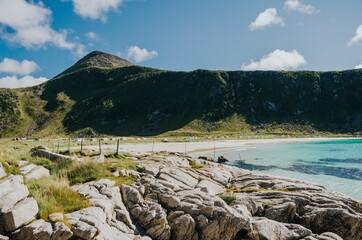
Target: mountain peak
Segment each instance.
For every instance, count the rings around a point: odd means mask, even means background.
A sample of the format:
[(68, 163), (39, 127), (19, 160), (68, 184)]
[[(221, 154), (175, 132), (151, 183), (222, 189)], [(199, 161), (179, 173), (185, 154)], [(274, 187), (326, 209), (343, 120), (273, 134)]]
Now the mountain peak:
[(114, 55), (100, 51), (94, 51), (88, 54), (77, 62), (73, 66), (69, 68), (60, 75), (76, 71), (82, 68), (91, 67), (105, 67), (109, 68), (118, 67), (122, 67), (133, 66), (134, 64), (124, 59)]

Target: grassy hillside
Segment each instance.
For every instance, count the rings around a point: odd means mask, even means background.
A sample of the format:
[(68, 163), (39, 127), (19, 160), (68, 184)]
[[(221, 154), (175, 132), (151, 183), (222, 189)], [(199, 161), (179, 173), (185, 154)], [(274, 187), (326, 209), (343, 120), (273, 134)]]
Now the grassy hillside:
[[(190, 72), (173, 72), (131, 65), (110, 68), (105, 62), (110, 58), (98, 52), (87, 56), (71, 68), (49, 81), (37, 87), (15, 90), (0, 90), (0, 107), (2, 111), (0, 118), (0, 133), (4, 136), (27, 135), (39, 136), (72, 134), (77, 135), (88, 135), (103, 134), (118, 135), (197, 134), (208, 134), (220, 132), (236, 133), (241, 131), (267, 133), (313, 133), (317, 131), (352, 133), (361, 132), (362, 124), (362, 70), (354, 70), (338, 72), (311, 72), (301, 71), (291, 72), (277, 71), (233, 72), (198, 70)], [(89, 66), (89, 62), (101, 62)]]

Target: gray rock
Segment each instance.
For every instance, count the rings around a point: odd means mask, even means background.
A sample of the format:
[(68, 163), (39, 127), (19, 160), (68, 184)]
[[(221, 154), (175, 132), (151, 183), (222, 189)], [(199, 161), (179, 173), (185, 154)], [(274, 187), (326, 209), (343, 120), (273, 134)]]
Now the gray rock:
[(35, 240), (39, 239), (44, 240), (50, 240), (52, 233), (53, 233), (52, 226), (50, 223), (46, 222), (43, 220), (37, 220), (23, 227), (16, 231), (12, 234), (12, 239), (15, 240)]
[(311, 232), (306, 229), (304, 230), (306, 231), (302, 231), (299, 229), (289, 229), (284, 225), (281, 223), (263, 218), (259, 219), (256, 219), (252, 222), (253, 228), (257, 233), (260, 240), (273, 240), (278, 239), (285, 240), (300, 239), (310, 234)]
[(184, 214), (183, 212), (173, 212), (167, 217), (168, 221), (171, 228), (171, 233), (172, 239), (188, 240), (197, 239), (198, 234), (195, 228), (196, 228), (196, 223), (192, 217), (188, 214)]
[(7, 174), (5, 172), (5, 170), (4, 170), (2, 165), (0, 161), (0, 179), (6, 176)]
[(1, 235), (0, 236), (0, 240), (9, 240), (9, 237)]
[(49, 214), (48, 218), (51, 222), (55, 222), (60, 221), (64, 219), (64, 217), (62, 213), (51, 213), (53, 214)]
[(328, 232), (324, 232), (326, 233), (323, 233), (314, 237), (317, 239), (320, 240), (344, 240), (336, 234), (334, 233)]
[(0, 215), (6, 212), (10, 209), (18, 202), (24, 199), (28, 196), (29, 192), (27, 188), (23, 183), (23, 176), (19, 175), (13, 176), (15, 175), (10, 175), (10, 176), (0, 181)]
[(211, 195), (216, 195), (224, 193), (226, 189), (225, 188), (225, 187), (221, 185), (208, 180), (201, 180), (196, 186), (196, 188), (200, 188), (203, 191)]
[(50, 174), (49, 170), (45, 168), (42, 166), (38, 166), (34, 168), (30, 171), (30, 172), (25, 175), (25, 178), (28, 179), (39, 179), (43, 177), (48, 177)]
[(121, 189), (122, 196), (123, 200), (126, 205), (131, 206), (131, 205), (139, 203), (143, 201), (143, 199), (138, 190), (130, 186), (125, 185), (121, 185), (120, 189)]
[(104, 163), (105, 159), (103, 154), (100, 155), (96, 156), (95, 156), (91, 158), (92, 160), (97, 162), (100, 163)]
[(64, 161), (71, 160), (82, 161), (82, 159), (79, 159), (75, 157), (66, 156), (61, 154), (54, 153), (50, 151), (41, 149), (38, 149), (38, 150), (32, 153), (31, 156), (34, 157), (36, 156), (46, 158), (52, 161)]
[(30, 164), (26, 166), (25, 166), (20, 169), (21, 174), (25, 175), (32, 171), (33, 169), (37, 167), (35, 164)]
[(36, 201), (32, 198), (27, 198), (18, 203), (11, 209), (3, 215), (4, 225), (4, 227), (5, 231), (9, 232), (14, 231), (14, 230), (31, 222), (35, 217), (38, 212), (38, 206)]
[(156, 176), (157, 175), (159, 171), (159, 167), (157, 165), (151, 164), (139, 164), (138, 167), (140, 171), (151, 175), (154, 176)]
[(53, 233), (51, 237), (51, 240), (66, 240), (72, 237), (73, 235), (73, 233), (71, 231), (64, 223), (60, 222), (56, 222), (54, 225)]
[(287, 223), (292, 221), (296, 214), (296, 206), (294, 202), (287, 202), (285, 203), (284, 203), (276, 205), (272, 205), (265, 208), (265, 214), (264, 216), (268, 218), (279, 222), (283, 222)]
[(167, 209), (171, 208), (175, 208), (179, 205), (180, 201), (180, 199), (175, 196), (163, 194), (159, 194), (158, 197), (162, 205), (164, 205)]
[(20, 167), (27, 164), (28, 162), (29, 161), (19, 160), (18, 159), (16, 166), (19, 167)]

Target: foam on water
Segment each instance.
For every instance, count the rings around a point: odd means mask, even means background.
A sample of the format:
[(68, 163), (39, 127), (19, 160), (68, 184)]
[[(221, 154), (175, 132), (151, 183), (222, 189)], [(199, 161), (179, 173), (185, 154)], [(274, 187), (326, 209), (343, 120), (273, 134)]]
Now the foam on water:
[[(315, 183), (326, 186), (329, 189), (343, 193), (360, 201), (362, 200), (362, 139), (356, 140), (345, 140), (303, 143), (279, 144), (263, 145), (251, 148), (244, 147), (237, 149), (217, 151), (216, 157), (222, 155), (229, 159), (227, 164), (273, 175), (297, 179)], [(214, 152), (201, 153), (207, 156), (213, 157)]]

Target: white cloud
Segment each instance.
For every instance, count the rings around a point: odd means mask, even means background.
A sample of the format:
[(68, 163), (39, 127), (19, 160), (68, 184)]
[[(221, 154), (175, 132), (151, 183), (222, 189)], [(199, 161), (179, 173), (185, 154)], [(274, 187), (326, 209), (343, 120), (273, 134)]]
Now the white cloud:
[(359, 25), (356, 31), (356, 35), (347, 43), (347, 46), (350, 46), (359, 42), (362, 41), (362, 25)]
[(301, 13), (307, 14), (311, 14), (319, 12), (316, 10), (314, 6), (310, 5), (304, 5), (298, 0), (287, 0), (284, 4), (284, 9), (286, 9), (288, 11), (297, 11)]
[(362, 69), (362, 61), (361, 63), (355, 66), (354, 68), (357, 69)]
[(254, 22), (253, 22), (249, 25), (249, 29), (252, 31), (259, 29), (263, 29), (266, 27), (273, 25), (277, 25), (284, 26), (285, 24), (283, 18), (279, 17), (277, 14), (277, 10), (274, 8), (269, 8), (264, 11), (265, 12), (260, 13)]
[(33, 86), (38, 85), (48, 80), (47, 78), (43, 77), (36, 78), (28, 75), (18, 79), (18, 77), (16, 76), (9, 76), (1, 78), (0, 79), (0, 88), (20, 88)]
[(24, 60), (21, 62), (18, 61), (13, 59), (6, 58), (5, 57), (1, 63), (0, 61), (0, 72), (5, 73), (16, 74), (23, 75), (27, 75), (32, 73), (39, 69), (38, 65), (34, 62), (32, 61)]
[(60, 48), (72, 50), (77, 44), (67, 41), (67, 32), (64, 30), (58, 32), (52, 29), (50, 25), (52, 18), (52, 13), (50, 9), (45, 7), (41, 1), (37, 5), (32, 1), (28, 2), (24, 0), (0, 0), (0, 24), (4, 25), (12, 29), (11, 33), (3, 30), (0, 33), (2, 37), (13, 43), (17, 43), (27, 48), (40, 47), (47, 43), (50, 43)]
[(85, 56), (87, 52), (86, 52), (85, 48), (86, 50), (86, 46), (82, 44), (77, 44), (76, 51), (74, 53), (76, 56), (81, 57)]
[(284, 70), (297, 69), (298, 67), (307, 63), (303, 56), (296, 50), (294, 50), (289, 52), (282, 50), (278, 49), (270, 53), (266, 56), (263, 57), (260, 61), (256, 61), (252, 60), (249, 64), (242, 64), (242, 70), (247, 70), (245, 71), (254, 70)]
[[(74, 12), (81, 16), (85, 18), (95, 19), (99, 19), (104, 22), (107, 20), (106, 15), (106, 13), (110, 11), (111, 10), (117, 10), (120, 5), (125, 1), (123, 0), (71, 0), (73, 3), (74, 8)], [(61, 1), (65, 1), (67, 0), (63, 0)]]
[(84, 35), (91, 40), (98, 41), (100, 40), (100, 38), (98, 34), (93, 32), (89, 32)]
[(129, 59), (133, 59), (134, 61), (138, 63), (144, 61), (151, 59), (159, 55), (158, 54), (156, 51), (148, 51), (148, 50), (144, 48), (142, 49), (137, 46), (132, 46), (128, 48), (127, 52), (127, 56)]

